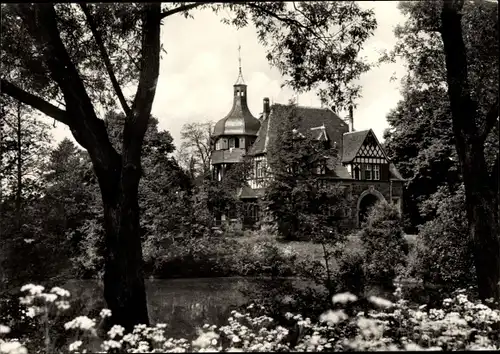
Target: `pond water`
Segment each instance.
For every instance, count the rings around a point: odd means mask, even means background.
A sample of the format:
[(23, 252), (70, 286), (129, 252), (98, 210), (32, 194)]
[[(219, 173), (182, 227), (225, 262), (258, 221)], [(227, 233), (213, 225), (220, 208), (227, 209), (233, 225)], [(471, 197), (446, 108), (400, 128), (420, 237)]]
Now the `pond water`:
[[(291, 285), (294, 289), (309, 287), (318, 287), (311, 281), (287, 278), (268, 278), (228, 277), (224, 278), (197, 278), (183, 279), (145, 280), (147, 293), (149, 317), (152, 324), (167, 323), (166, 337), (191, 338), (196, 335), (197, 328), (201, 328), (206, 323), (220, 326), (226, 324), (231, 311), (254, 300), (251, 294), (259, 294), (267, 296), (269, 289), (286, 297), (286, 292), (292, 292), (291, 288), (285, 284)], [(75, 280), (67, 283), (63, 286), (70, 291), (73, 299), (78, 299), (73, 306), (76, 315), (87, 315), (93, 317), (98, 317), (99, 311), (107, 306), (104, 301), (102, 284), (96, 281), (82, 280)], [(388, 296), (381, 290), (373, 288), (366, 292), (371, 295)]]
[[(240, 278), (230, 277), (226, 278), (167, 279), (163, 280), (145, 280), (148, 300), (148, 310), (151, 323), (167, 323), (167, 336), (178, 337), (192, 337), (196, 332), (196, 328), (200, 328), (206, 323), (220, 326), (226, 324), (231, 311), (251, 301), (246, 294), (250, 291), (265, 287), (279, 286), (279, 280), (268, 278)], [(75, 280), (67, 283), (63, 286), (70, 291), (73, 299), (79, 298), (77, 308), (79, 313), (91, 316), (98, 316), (98, 311), (106, 306), (103, 297), (102, 284), (96, 281), (82, 280)], [(295, 287), (305, 287), (314, 285), (300, 280), (293, 280)]]

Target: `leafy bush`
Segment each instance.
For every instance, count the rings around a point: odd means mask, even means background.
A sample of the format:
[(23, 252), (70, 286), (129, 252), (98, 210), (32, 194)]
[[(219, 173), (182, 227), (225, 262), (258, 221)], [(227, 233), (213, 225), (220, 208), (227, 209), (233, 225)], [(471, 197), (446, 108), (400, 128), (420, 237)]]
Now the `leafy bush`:
[(98, 221), (94, 219), (90, 219), (85, 221), (82, 226), (69, 235), (70, 240), (78, 237), (74, 235), (82, 235), (78, 243), (78, 247), (79, 251), (76, 256), (72, 258), (73, 265), (79, 277), (86, 278), (99, 277), (103, 274), (104, 268), (104, 258), (103, 254), (105, 233), (102, 224)]
[(378, 284), (391, 288), (393, 280), (398, 272), (401, 271), (406, 264), (406, 256), (408, 253), (408, 245), (403, 233), (399, 211), (396, 206), (385, 202), (380, 202), (371, 209), (366, 222), (363, 226), (360, 236), (364, 250), (363, 270), (367, 283)]
[(465, 211), (465, 199), (463, 186), (455, 192), (451, 193), (443, 187), (424, 204), (424, 210), (428, 213), (435, 213), (435, 218), (421, 226), (419, 235), (417, 240), (416, 253), (409, 265), (408, 274), (421, 280), (425, 283), (437, 284), (450, 289), (467, 286), (475, 282), (475, 270), (471, 243), (469, 239)]
[(364, 270), (365, 250), (361, 247), (353, 247), (353, 242), (349, 242), (341, 245), (336, 251), (337, 257), (336, 256), (337, 268), (335, 274), (338, 281), (336, 292), (341, 292), (348, 291), (357, 294), (362, 294), (365, 287), (365, 277)]
[(267, 235), (260, 236), (256, 233), (243, 238), (209, 236), (197, 238), (166, 236), (162, 238), (151, 237), (146, 240), (144, 247), (146, 270), (147, 274), (159, 278), (190, 277), (239, 276), (291, 276), (295, 274), (294, 266), (298, 255), (289, 248), (283, 248), (274, 237)]

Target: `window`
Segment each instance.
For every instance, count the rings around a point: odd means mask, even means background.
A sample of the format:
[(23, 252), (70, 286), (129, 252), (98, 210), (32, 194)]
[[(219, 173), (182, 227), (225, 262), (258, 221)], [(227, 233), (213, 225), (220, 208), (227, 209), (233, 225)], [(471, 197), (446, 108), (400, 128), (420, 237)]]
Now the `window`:
[(222, 148), (221, 139), (218, 139), (216, 142), (216, 150), (221, 150)]
[(229, 141), (229, 148), (235, 148), (235, 140), (234, 138), (230, 138)]
[(264, 167), (263, 161), (256, 161), (256, 178), (260, 178), (264, 177), (264, 172), (265, 174)]
[(239, 138), (239, 147), (244, 148), (245, 148), (245, 138)]
[(354, 177), (356, 180), (360, 180), (360, 170), (359, 166), (356, 165), (354, 168)]
[(365, 179), (368, 180), (372, 180), (372, 165), (367, 164), (366, 166), (365, 164)]
[(228, 140), (227, 138), (223, 138), (222, 141), (222, 149), (228, 149)]
[(324, 161), (320, 162), (319, 162), (316, 168), (316, 174), (322, 175), (326, 174), (326, 165)]
[(240, 140), (238, 138), (234, 138), (234, 146), (235, 148), (239, 148), (240, 146)]
[(373, 179), (376, 180), (380, 180), (380, 165), (373, 165)]

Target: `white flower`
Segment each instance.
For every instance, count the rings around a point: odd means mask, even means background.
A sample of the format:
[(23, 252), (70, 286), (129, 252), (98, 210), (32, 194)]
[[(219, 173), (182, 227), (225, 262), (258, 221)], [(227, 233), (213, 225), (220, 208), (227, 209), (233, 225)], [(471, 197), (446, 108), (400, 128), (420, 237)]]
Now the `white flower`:
[(25, 297), (21, 297), (19, 298), (21, 306), (22, 305), (31, 305), (33, 303), (34, 297), (35, 296), (27, 295)]
[(238, 336), (234, 335), (236, 336), (233, 336), (232, 341), (236, 343), (240, 342), (241, 340)]
[(156, 326), (158, 328), (163, 329), (167, 327), (167, 324), (163, 323), (157, 323)]
[(210, 346), (211, 343), (213, 339), (218, 339), (219, 335), (212, 331), (208, 332), (204, 332), (200, 334), (198, 338), (193, 341), (192, 344), (194, 347), (198, 347), (203, 348)]
[(25, 313), (27, 317), (33, 318), (37, 315), (37, 311), (36, 311), (35, 307), (29, 307), (26, 311), (26, 313)]
[(405, 350), (408, 351), (421, 351), (423, 348), (418, 345), (414, 343), (409, 343), (405, 345)]
[(79, 340), (74, 342), (69, 345), (69, 351), (74, 351), (78, 350), (83, 343), (83, 342)]
[(100, 312), (100, 317), (103, 318), (110, 317), (111, 315), (111, 310), (107, 309), (102, 309)]
[(52, 293), (56, 294), (61, 297), (68, 297), (70, 296), (70, 292), (69, 291), (59, 287), (54, 287), (49, 291)]
[(7, 326), (3, 325), (0, 324), (0, 334), (5, 334), (10, 333), (11, 329)]
[(108, 349), (117, 348), (117, 349), (121, 348), (121, 343), (117, 341), (113, 340), (106, 340), (101, 344), (101, 348), (106, 351), (110, 350)]
[(135, 345), (135, 343), (139, 340), (139, 336), (136, 334), (129, 333), (129, 334), (124, 335), (122, 340), (131, 344), (131, 345)]
[(16, 341), (12, 341), (10, 342), (5, 342), (0, 344), (0, 353), (4, 354), (27, 354), (27, 349), (23, 346), (22, 346), (20, 342)]
[(239, 348), (230, 348), (225, 352), (243, 352), (243, 349)]
[(21, 292), (28, 291), (29, 291), (31, 295), (38, 295), (42, 293), (45, 288), (43, 286), (39, 285), (29, 284), (27, 284), (21, 287)]
[(123, 336), (123, 335), (125, 328), (119, 325), (113, 325), (111, 329), (108, 332), (108, 336), (112, 339), (113, 339), (117, 336)]
[(344, 311), (340, 310), (336, 311), (330, 310), (321, 315), (320, 318), (320, 322), (327, 322), (327, 324), (331, 325), (336, 324), (347, 319), (348, 317), (345, 313)]
[(56, 301), (55, 303), (56, 307), (60, 310), (66, 310), (70, 308), (70, 305), (68, 301), (62, 300), (60, 301)]
[(374, 304), (380, 307), (388, 308), (393, 306), (393, 304), (391, 301), (375, 296), (370, 296), (368, 300)]
[(91, 319), (86, 316), (79, 316), (77, 317), (71, 321), (67, 322), (64, 326), (66, 330), (72, 329), (76, 329), (89, 330), (95, 327), (95, 320)]
[(40, 296), (42, 298), (47, 302), (51, 303), (55, 301), (57, 299), (57, 295), (55, 294), (41, 293)]
[(335, 305), (335, 303), (340, 303), (345, 304), (348, 302), (353, 302), (358, 300), (357, 296), (351, 293), (347, 292), (343, 293), (336, 294), (332, 297), (332, 301)]

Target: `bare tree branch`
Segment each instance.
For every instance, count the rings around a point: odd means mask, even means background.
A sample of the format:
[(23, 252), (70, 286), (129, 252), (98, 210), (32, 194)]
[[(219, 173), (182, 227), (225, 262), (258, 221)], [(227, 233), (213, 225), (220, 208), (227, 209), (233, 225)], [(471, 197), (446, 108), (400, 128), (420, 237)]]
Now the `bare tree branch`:
[(187, 11), (206, 4), (210, 4), (212, 2), (196, 2), (198, 3), (189, 4), (180, 6), (176, 8), (162, 12), (160, 16), (160, 20), (165, 18), (166, 17), (173, 15), (177, 13)]
[(69, 120), (66, 111), (62, 110), (42, 99), (16, 86), (5, 79), (1, 79), (1, 83), (0, 88), (1, 93), (9, 96), (40, 111), (45, 114), (64, 124), (69, 125)]
[(127, 117), (124, 128), (123, 149), (126, 167), (128, 163), (134, 164), (138, 161), (140, 161), (141, 147), (147, 127), (155, 94), (159, 74), (160, 58), (160, 27), (161, 3), (151, 3), (144, 6), (142, 25), (141, 68), (137, 90), (132, 106), (132, 114)]
[(92, 16), (86, 3), (82, 2), (80, 6), (85, 15), (90, 28), (94, 38), (97, 44), (102, 58), (109, 76), (115, 92), (121, 104), (124, 111), (127, 116), (130, 114), (130, 109), (125, 98), (118, 82), (114, 73), (113, 67), (106, 49), (101, 35)]
[(478, 139), (481, 141), (485, 141), (488, 135), (497, 121), (498, 121), (499, 115), (498, 97), (497, 97), (494, 104), (490, 107), (490, 109), (487, 114), (483, 123), (479, 128), (478, 135)]

